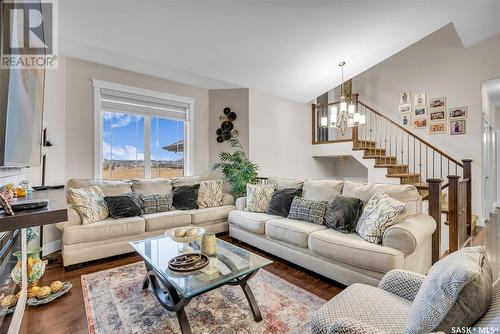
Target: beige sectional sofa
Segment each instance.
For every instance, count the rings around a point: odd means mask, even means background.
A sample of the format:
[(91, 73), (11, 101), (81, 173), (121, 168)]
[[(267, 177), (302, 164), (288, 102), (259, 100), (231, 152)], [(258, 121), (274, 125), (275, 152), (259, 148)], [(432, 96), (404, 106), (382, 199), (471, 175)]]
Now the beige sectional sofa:
[[(431, 265), (431, 237), (436, 227), (436, 223), (429, 215), (422, 213), (421, 196), (413, 185), (371, 184), (347, 181), (334, 184), (330, 181), (324, 185), (330, 187), (340, 187), (342, 195), (361, 199), (366, 203), (376, 191), (380, 190), (390, 196), (407, 204), (407, 211), (398, 218), (398, 223), (387, 229), (384, 234), (382, 244), (375, 244), (365, 241), (356, 233), (345, 234), (321, 225), (266, 214), (245, 211), (246, 198), (237, 198), (236, 209), (229, 214), (229, 230), (230, 236), (346, 285), (354, 283), (363, 283), (376, 286), (384, 274), (393, 269), (404, 269), (425, 274)], [(277, 178), (270, 178), (268, 182), (275, 183), (283, 188), (298, 184), (303, 181)]]
[[(140, 216), (115, 219), (110, 217), (99, 222), (88, 224), (82, 224), (81, 219), (77, 211), (70, 206), (68, 208), (68, 221), (56, 225), (62, 232), (62, 252), (64, 267), (88, 261), (126, 253), (134, 251), (127, 242), (134, 240), (155, 236), (162, 234), (167, 230), (175, 227), (191, 225), (201, 226), (208, 231), (218, 233), (228, 231), (228, 213), (235, 209), (233, 196), (227, 194), (223, 194), (223, 206), (210, 208), (203, 208), (195, 210), (181, 211), (177, 210), (146, 214)], [(203, 180), (209, 179), (209, 175), (200, 177), (183, 177), (171, 180), (164, 179), (126, 180), (122, 181), (108, 180), (73, 179), (68, 181), (67, 188), (81, 188), (95, 185), (101, 188), (105, 196), (111, 196), (118, 195), (133, 191), (137, 193), (150, 194), (162, 193), (174, 186), (195, 184)]]

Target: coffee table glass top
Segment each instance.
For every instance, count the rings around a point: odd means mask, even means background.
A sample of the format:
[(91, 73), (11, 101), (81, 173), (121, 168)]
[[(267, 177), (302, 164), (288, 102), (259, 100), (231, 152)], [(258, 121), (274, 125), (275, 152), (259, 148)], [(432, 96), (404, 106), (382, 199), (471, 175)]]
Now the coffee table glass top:
[[(142, 240), (130, 242), (131, 246), (135, 249), (154, 270), (175, 287), (177, 291), (185, 297), (193, 297), (247, 274), (251, 273), (273, 262), (272, 261), (222, 240), (217, 239), (217, 256), (210, 259), (209, 265), (202, 269), (191, 273), (180, 273), (172, 271), (168, 267), (169, 260), (178, 255), (182, 254), (180, 250), (183, 248), (183, 244), (178, 243), (167, 236), (161, 236)], [(199, 252), (199, 246), (200, 242), (195, 242), (190, 244), (194, 252)]]

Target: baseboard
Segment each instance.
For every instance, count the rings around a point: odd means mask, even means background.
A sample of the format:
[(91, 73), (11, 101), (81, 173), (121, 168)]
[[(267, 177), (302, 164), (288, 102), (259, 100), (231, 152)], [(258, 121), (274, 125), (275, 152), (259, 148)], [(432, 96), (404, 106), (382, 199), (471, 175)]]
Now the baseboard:
[(42, 257), (43, 256), (45, 256), (61, 250), (62, 244), (62, 239), (60, 239), (43, 245)]

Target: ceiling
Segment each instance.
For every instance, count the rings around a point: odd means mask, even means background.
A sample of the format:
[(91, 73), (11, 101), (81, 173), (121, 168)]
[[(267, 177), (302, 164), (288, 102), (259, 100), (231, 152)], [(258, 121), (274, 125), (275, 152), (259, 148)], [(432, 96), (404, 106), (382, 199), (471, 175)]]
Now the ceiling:
[(465, 48), (500, 32), (500, 1), (334, 1), (209, 1), (68, 1), (59, 1), (60, 53), (66, 55), (207, 88), (247, 87), (305, 103), (340, 83), (339, 61), (346, 61), (345, 78), (353, 77), (449, 23), (453, 23)]

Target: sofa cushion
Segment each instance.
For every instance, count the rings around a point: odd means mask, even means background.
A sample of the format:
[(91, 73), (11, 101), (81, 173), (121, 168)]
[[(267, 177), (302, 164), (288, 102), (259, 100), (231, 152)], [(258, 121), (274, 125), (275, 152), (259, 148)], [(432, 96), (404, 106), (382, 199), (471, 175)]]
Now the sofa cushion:
[(308, 237), (310, 233), (321, 230), (326, 229), (325, 226), (303, 221), (290, 219), (277, 219), (268, 221), (265, 225), (265, 231), (266, 235), (273, 239), (282, 241), (299, 247), (306, 248), (308, 247)]
[(106, 196), (104, 199), (106, 203), (110, 216), (115, 219), (119, 218), (128, 217), (139, 216), (141, 213), (141, 209), (140, 205), (137, 200), (135, 194), (134, 196), (132, 192), (128, 194), (115, 196)]
[(112, 196), (121, 195), (132, 191), (131, 184), (129, 181), (111, 180), (104, 180), (82, 179), (70, 179), (67, 183), (67, 188), (83, 188), (91, 186), (98, 186), (102, 191), (104, 196)]
[(293, 199), (297, 196), (301, 196), (302, 192), (302, 188), (283, 188), (275, 191), (272, 196), (268, 208), (267, 213), (271, 215), (275, 215), (283, 217), (287, 217), (288, 216)]
[(174, 210), (176, 211), (169, 211), (153, 213), (145, 214), (142, 215), (146, 222), (146, 232), (152, 231), (169, 229), (176, 227), (190, 225), (191, 223), (191, 214), (187, 211)]
[(135, 236), (145, 232), (145, 222), (143, 218), (137, 216), (135, 217), (129, 217), (117, 219), (109, 218), (91, 224), (81, 225), (73, 225), (65, 227), (63, 235), (63, 243), (66, 245), (81, 243), (115, 239), (123, 237)]
[(68, 189), (69, 201), (72, 206), (80, 215), (82, 220), (82, 224), (90, 224), (108, 218), (109, 213), (102, 191), (98, 186), (91, 186), (86, 188)]
[(345, 263), (362, 268), (382, 273), (385, 273), (393, 269), (403, 268), (405, 259), (403, 253), (399, 250), (370, 243), (362, 239), (358, 234), (354, 233), (347, 234), (330, 229), (318, 231), (310, 234), (308, 244), (311, 251), (326, 258)]
[(184, 185), (173, 188), (173, 205), (176, 210), (189, 210), (198, 209), (199, 207), (197, 203), (198, 196), (199, 184), (194, 184), (196, 185), (190, 186)]
[(138, 194), (150, 195), (157, 194), (166, 194), (172, 192), (172, 180), (165, 178), (156, 178), (152, 179), (134, 179), (131, 181), (131, 185), (134, 192)]
[(363, 201), (357, 198), (348, 197), (339, 195), (334, 200), (329, 203), (325, 212), (324, 220), (324, 224), (330, 228), (346, 233), (350, 233), (355, 231), (357, 223), (363, 211)]
[(230, 205), (226, 206), (222, 206), (209, 208), (201, 208), (196, 210), (192, 210), (186, 211), (191, 214), (191, 223), (196, 225), (203, 224), (216, 221), (227, 220), (229, 213), (235, 208), (234, 205)]
[(245, 230), (258, 234), (265, 234), (265, 226), (266, 222), (271, 220), (281, 218), (278, 216), (271, 215), (264, 213), (260, 213), (238, 210), (234, 210), (229, 213), (228, 220), (230, 223), (235, 225)]
[(337, 196), (341, 194), (343, 186), (343, 181), (334, 180), (330, 179), (321, 179), (319, 180), (306, 180), (303, 185), (303, 198), (308, 200), (331, 201)]
[(411, 185), (385, 184), (377, 183), (369, 184), (361, 182), (345, 181), (344, 186), (342, 191), (342, 195), (352, 197), (358, 198), (367, 203), (372, 196), (378, 191), (381, 191), (385, 193), (389, 196), (407, 204), (407, 210), (402, 214), (398, 216), (398, 221), (400, 221), (407, 217), (420, 214), (422, 210), (421, 196), (415, 186)]
[(208, 181), (200, 181), (200, 187), (198, 193), (197, 203), (200, 208), (204, 208), (217, 207), (222, 205), (223, 193), (223, 187), (224, 185), (222, 180), (210, 180)]
[(328, 203), (327, 201), (321, 201), (309, 200), (301, 198), (296, 196), (293, 200), (290, 208), (288, 218), (293, 219), (310, 222), (317, 224), (322, 225), (325, 213)]
[(172, 179), (172, 185), (175, 187), (186, 185), (191, 186), (197, 184), (198, 184), (202, 181), (210, 180), (215, 178), (208, 174), (203, 174), (205, 175), (187, 176), (177, 177)]
[[(322, 334), (331, 333), (329, 330), (334, 323), (343, 319), (351, 319), (366, 324), (368, 327), (378, 329), (377, 333), (396, 334), (404, 333), (405, 324), (408, 318), (410, 302), (400, 297), (378, 288), (362, 284), (357, 283), (348, 287), (320, 308), (320, 309), (313, 313), (311, 324), (312, 325), (311, 332), (315, 334)], [(372, 330), (361, 332), (354, 331), (344, 333), (373, 333)]]
[(247, 205), (246, 210), (253, 212), (260, 212), (264, 213), (268, 211), (269, 204), (276, 187), (274, 184), (246, 184), (247, 193), (247, 197), (246, 202)]
[(158, 194), (139, 194), (139, 200), (142, 212), (146, 214), (159, 212), (170, 211), (174, 210), (173, 203), (173, 192)]
[(301, 179), (297, 179), (278, 177), (270, 177), (266, 180), (268, 184), (275, 184), (277, 188), (277, 189), (294, 188), (302, 188), (304, 182), (305, 181)]
[(484, 247), (466, 247), (447, 256), (435, 263), (430, 269), (428, 274), (415, 298), (410, 310), (410, 316), (406, 332), (410, 334), (434, 332), (451, 332), (452, 328), (463, 328), (472, 326), (489, 308), (492, 296), (492, 274)]

